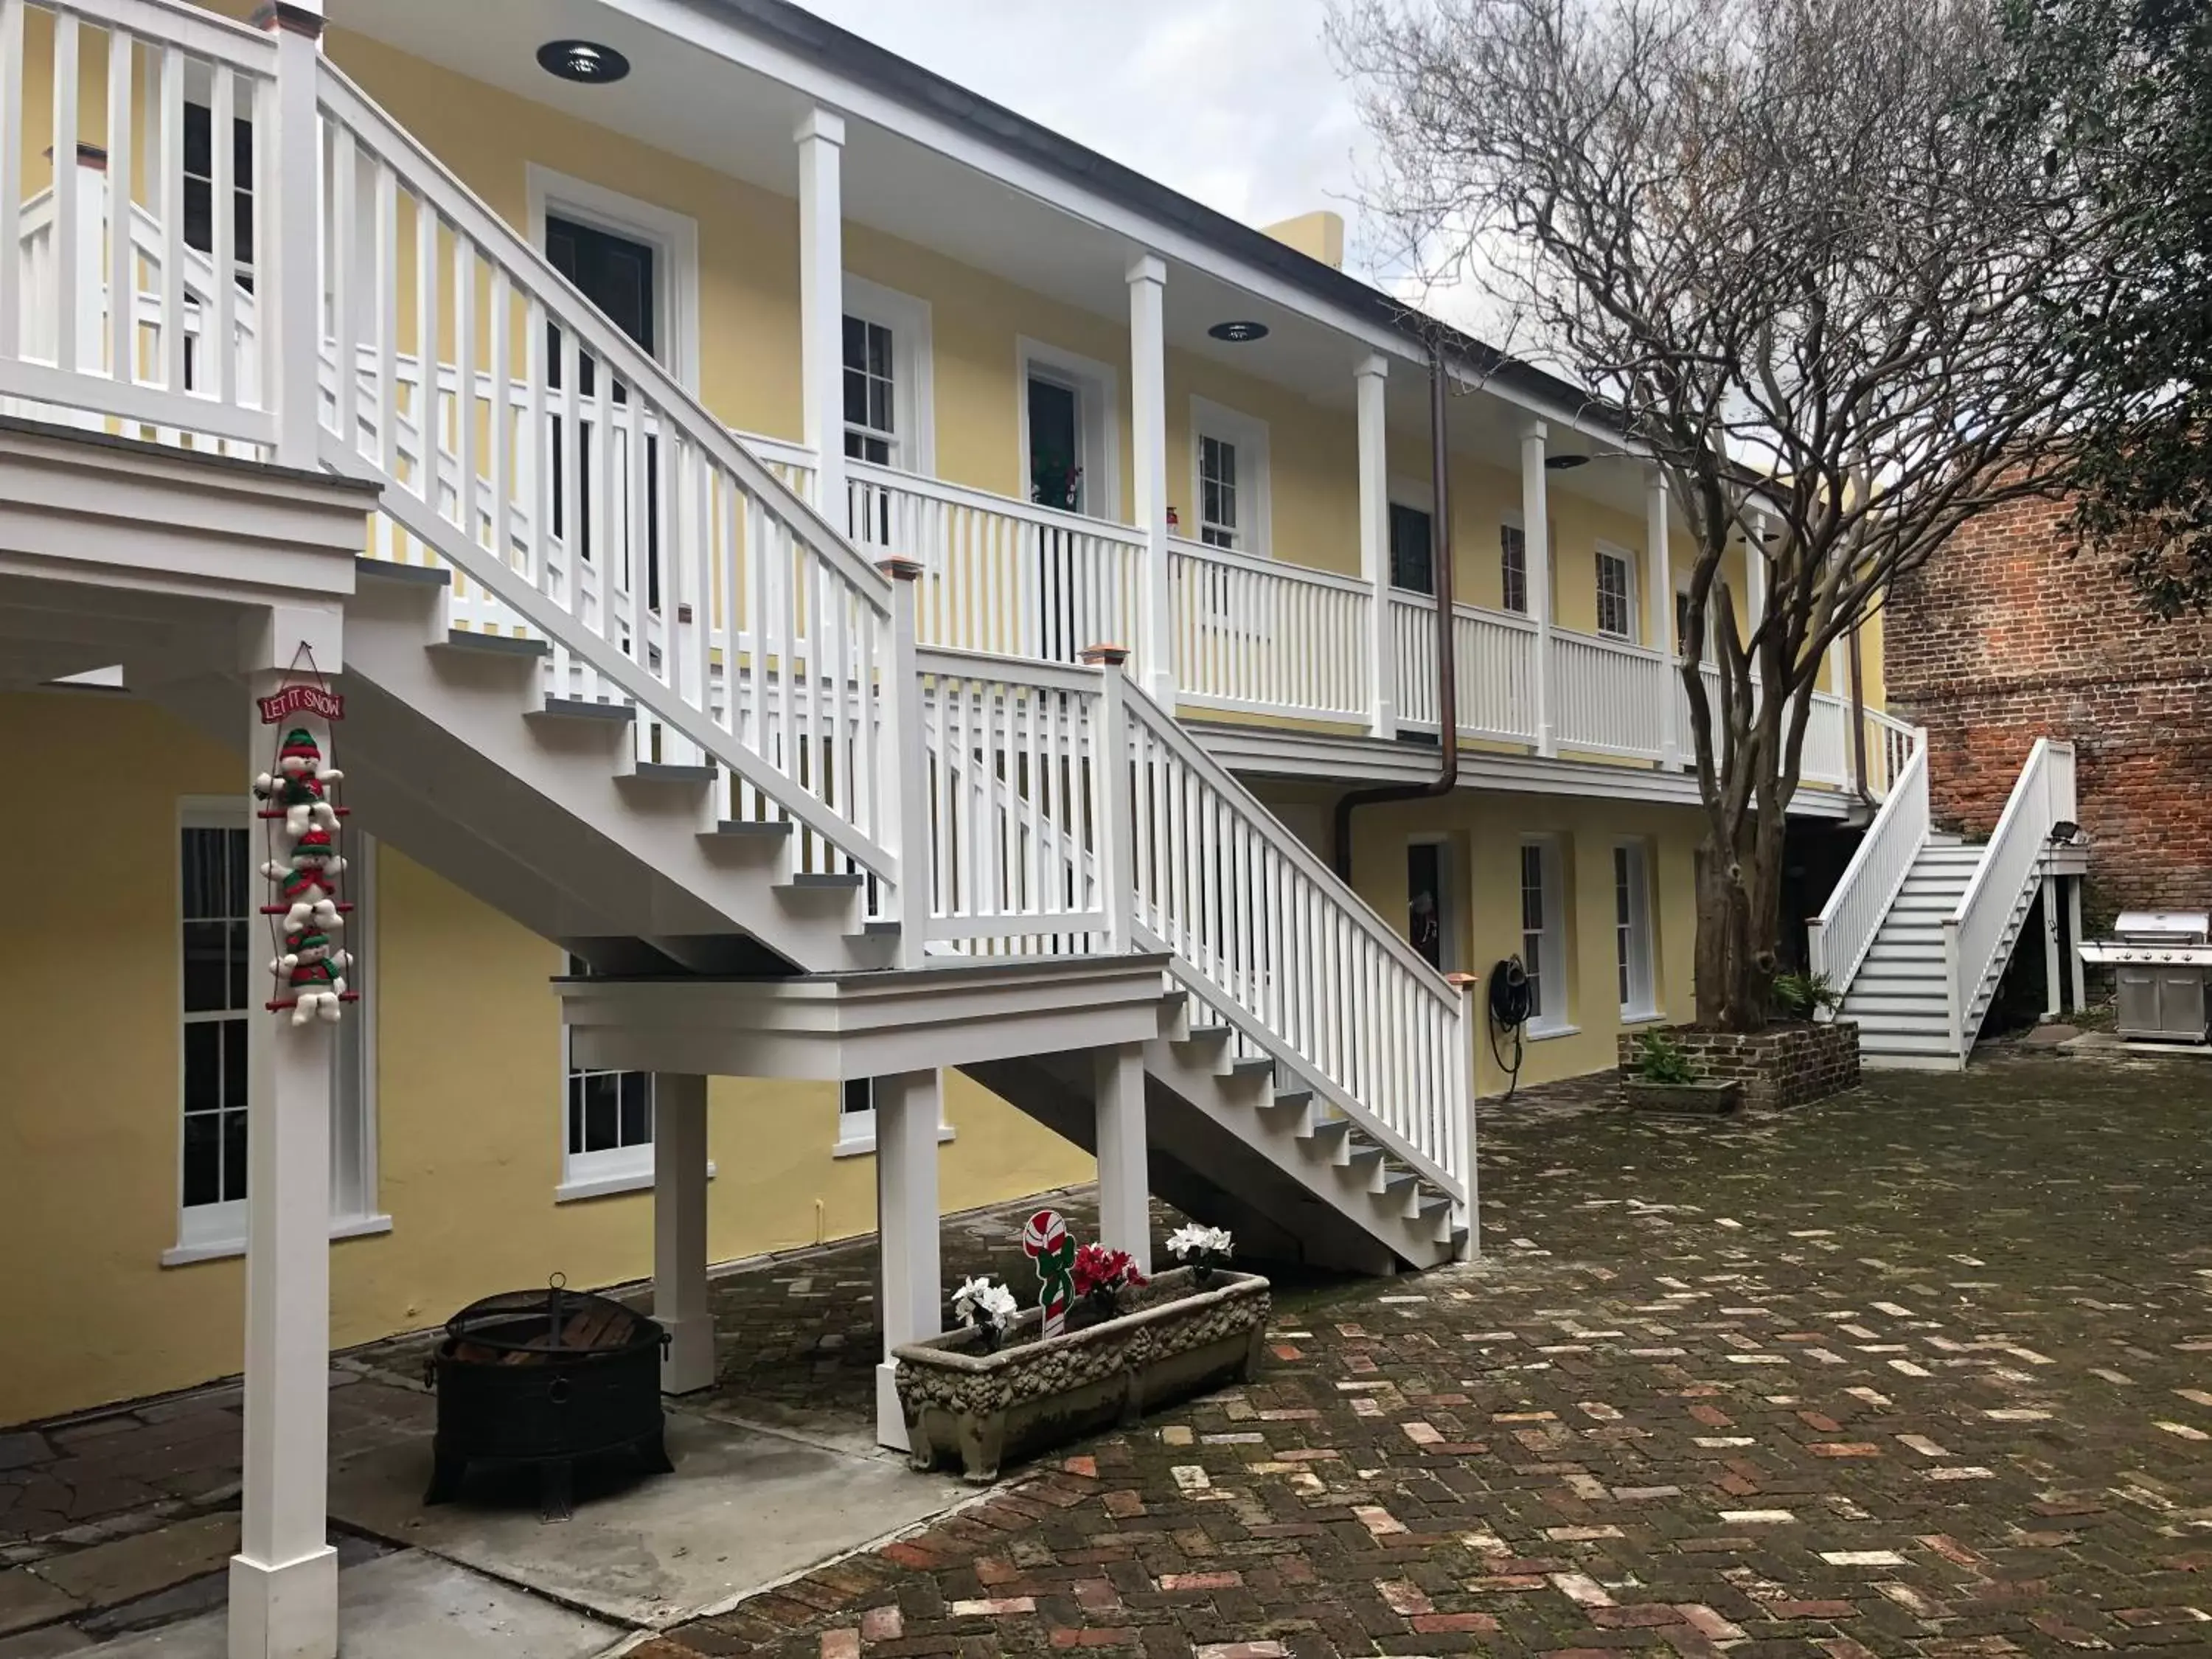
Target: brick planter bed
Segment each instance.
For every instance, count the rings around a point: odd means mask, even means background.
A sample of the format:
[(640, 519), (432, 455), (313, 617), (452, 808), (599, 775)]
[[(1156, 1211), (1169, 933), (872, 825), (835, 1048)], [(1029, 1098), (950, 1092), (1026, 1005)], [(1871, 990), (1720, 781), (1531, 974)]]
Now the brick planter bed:
[[(1815, 1101), (1856, 1087), (1861, 1080), (1856, 1022), (1839, 1021), (1827, 1024), (1785, 1023), (1749, 1035), (1684, 1026), (1659, 1028), (1687, 1057), (1700, 1079), (1741, 1082), (1743, 1106), (1753, 1111), (1788, 1108)], [(1621, 1035), (1618, 1047), (1619, 1070), (1624, 1080), (1638, 1076), (1638, 1032)]]

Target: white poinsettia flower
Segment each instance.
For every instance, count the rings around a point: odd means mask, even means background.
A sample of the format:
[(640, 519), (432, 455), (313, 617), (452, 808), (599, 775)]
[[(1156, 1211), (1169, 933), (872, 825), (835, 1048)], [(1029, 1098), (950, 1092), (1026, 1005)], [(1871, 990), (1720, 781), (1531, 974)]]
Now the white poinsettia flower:
[(987, 1285), (978, 1297), (977, 1301), (984, 1313), (997, 1325), (1003, 1326), (1015, 1316), (1018, 1310), (1018, 1303), (1011, 1290), (1002, 1285)]
[(1188, 1224), (1170, 1235), (1167, 1243), (1168, 1249), (1179, 1259), (1186, 1259), (1194, 1255), (1229, 1256), (1232, 1243), (1231, 1235), (1225, 1230)]
[(988, 1277), (971, 1277), (962, 1283), (951, 1299), (953, 1310), (964, 1323), (972, 1326), (977, 1322), (978, 1315), (988, 1310), (989, 1294), (994, 1287)]

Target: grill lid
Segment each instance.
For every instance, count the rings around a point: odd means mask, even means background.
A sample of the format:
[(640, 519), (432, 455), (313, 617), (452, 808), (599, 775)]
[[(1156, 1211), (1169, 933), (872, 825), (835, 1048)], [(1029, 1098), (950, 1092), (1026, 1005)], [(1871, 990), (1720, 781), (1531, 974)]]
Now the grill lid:
[(2115, 935), (2124, 940), (2174, 945), (2203, 943), (2212, 935), (2212, 915), (2203, 911), (2136, 911), (2122, 913), (2115, 922)]
[(557, 1282), (545, 1289), (501, 1293), (473, 1302), (451, 1317), (445, 1326), (450, 1345), (500, 1355), (538, 1355), (549, 1358), (580, 1357), (623, 1350), (637, 1343), (658, 1340), (658, 1329), (617, 1301), (594, 1294), (571, 1291)]

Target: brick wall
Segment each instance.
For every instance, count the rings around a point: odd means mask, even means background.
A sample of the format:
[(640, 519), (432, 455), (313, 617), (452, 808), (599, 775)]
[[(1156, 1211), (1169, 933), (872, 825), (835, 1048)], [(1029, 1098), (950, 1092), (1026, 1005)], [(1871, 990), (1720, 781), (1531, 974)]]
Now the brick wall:
[(1932, 797), (1938, 823), (1978, 836), (1990, 832), (2036, 737), (2065, 738), (2075, 744), (2081, 821), (2092, 837), (2087, 907), (2096, 919), (2122, 908), (2212, 906), (2212, 622), (2194, 617), (2165, 623), (2147, 613), (2112, 562), (2074, 545), (2063, 503), (2025, 502), (1976, 520), (1892, 594), (1883, 637), (1891, 711), (1929, 730)]
[[(1856, 1023), (1839, 1021), (1817, 1024), (1782, 1024), (1747, 1035), (1681, 1026), (1666, 1028), (1665, 1035), (1687, 1054), (1699, 1079), (1741, 1082), (1744, 1106), (1750, 1110), (1777, 1109), (1809, 1103), (1856, 1086), (1862, 1079)], [(1623, 1077), (1638, 1074), (1639, 1033), (1623, 1033), (1618, 1042), (1618, 1065)]]

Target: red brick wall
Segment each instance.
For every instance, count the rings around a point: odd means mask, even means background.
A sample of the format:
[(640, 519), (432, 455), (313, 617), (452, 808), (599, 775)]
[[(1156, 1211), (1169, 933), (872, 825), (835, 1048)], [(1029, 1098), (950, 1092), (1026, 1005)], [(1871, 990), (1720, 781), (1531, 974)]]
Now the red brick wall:
[(1938, 823), (1979, 836), (1990, 831), (2036, 737), (2065, 738), (2075, 744), (2081, 820), (2093, 838), (2088, 904), (2096, 914), (2142, 906), (2212, 907), (2212, 622), (2191, 617), (2167, 624), (2148, 614), (2111, 562), (2074, 545), (2063, 503), (2025, 502), (1976, 520), (1892, 594), (1884, 634), (1886, 683), (1891, 710), (1930, 732), (1931, 789)]

